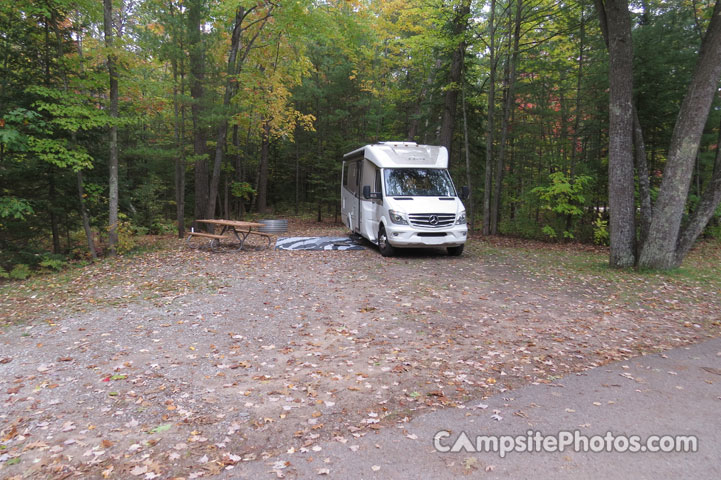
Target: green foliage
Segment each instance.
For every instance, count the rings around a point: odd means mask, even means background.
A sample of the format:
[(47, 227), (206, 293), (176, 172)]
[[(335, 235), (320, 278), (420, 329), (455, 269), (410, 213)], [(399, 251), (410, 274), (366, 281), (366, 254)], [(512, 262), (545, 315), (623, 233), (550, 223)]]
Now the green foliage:
[(258, 192), (254, 189), (249, 182), (242, 182), (232, 181), (230, 187), (230, 191), (233, 196), (237, 198), (245, 200), (249, 200)]
[(543, 239), (545, 235), (537, 222), (533, 221), (533, 218), (524, 215), (524, 217), (512, 219), (503, 219), (499, 225), (499, 229), (503, 234), (511, 236), (532, 239)]
[(721, 205), (716, 210), (705, 230), (705, 236), (721, 241)]
[(67, 266), (67, 262), (64, 256), (58, 255), (46, 254), (40, 262), (39, 266), (46, 269), (55, 271), (59, 271)]
[(26, 279), (31, 276), (32, 273), (30, 267), (26, 264), (16, 264), (9, 273), (9, 278), (11, 279), (22, 280)]
[(60, 131), (71, 132), (107, 127), (112, 123), (112, 119), (108, 116), (106, 111), (102, 109), (96, 100), (88, 95), (84, 95), (77, 91), (70, 92), (38, 85), (32, 85), (25, 91), (40, 98), (32, 104), (39, 114), (44, 112), (48, 117), (48, 123)]
[[(52, 249), (74, 258), (86, 258), (75, 172), (84, 177), (84, 204), (93, 229), (104, 231), (108, 216), (108, 126), (118, 126), (121, 232), (120, 253), (133, 249), (137, 234), (175, 232), (175, 162), (185, 162), (185, 213), (191, 217), (197, 169), (205, 160), (212, 168), (219, 124), (229, 121), (217, 214), (233, 218), (246, 214), (257, 195), (263, 125), (269, 126), (268, 202), (275, 212), (333, 214), (338, 210), (340, 156), (368, 142), (410, 138), (421, 143), (436, 144), (447, 91), (463, 89), (465, 113), (458, 101), (450, 168), (457, 185), (466, 184), (464, 127), (468, 128), (470, 174), (477, 217), (482, 208), (487, 106), (495, 103), (499, 120), (506, 100), (513, 30), (513, 3), (496, 2), (495, 39), (497, 70), (496, 98), (489, 99), (489, 3), (471, 1), (470, 30), (454, 35), (453, 24), (461, 2), (429, 2), (421, 0), (390, 0), (382, 2), (273, 2), (273, 18), (259, 31), (270, 1), (225, 2), (197, 0), (203, 32), (188, 32), (188, 3), (147, 0), (113, 3), (127, 21), (111, 52), (103, 45), (101, 2), (33, 1), (20, 0), (0, 6), (0, 166), (2, 243), (12, 246), (12, 261), (5, 261), (6, 274), (18, 262), (38, 269), (36, 254)], [(501, 233), (541, 239), (607, 242), (608, 226), (591, 214), (591, 207), (607, 205), (608, 53), (590, 2), (524, 2), (520, 43), (522, 47), (511, 102), (499, 218)], [(708, 20), (710, 2), (647, 2), (634, 11), (634, 94), (647, 145), (654, 198), (661, 178), (668, 140), (698, 52), (700, 34)], [(228, 48), (237, 6), (252, 7), (240, 53), (243, 63), (238, 75), (227, 74)], [(112, 121), (108, 114), (108, 75), (105, 63), (110, 52), (118, 57), (121, 120)], [(196, 33), (204, 68), (203, 97), (191, 99), (189, 53)], [(716, 131), (708, 127), (699, 156), (699, 185), (705, 185), (712, 171)], [(461, 82), (448, 81), (452, 53), (463, 39), (467, 47)], [(198, 121), (202, 155), (195, 155), (194, 120)], [(229, 106), (221, 98), (228, 82), (233, 87)], [(707, 236), (720, 235), (716, 220), (706, 230)], [(247, 52), (243, 46), (257, 33), (257, 41)], [(501, 123), (497, 121), (495, 147), (499, 148)], [(690, 210), (701, 192), (693, 187)], [(196, 120), (191, 114), (197, 105), (202, 112)]]
[(3, 122), (0, 132), (0, 144), (4, 150), (9, 151), (25, 152), (28, 150), (27, 141), (27, 136), (21, 132), (24, 128), (32, 131), (36, 131), (42, 128), (44, 122), (39, 122), (40, 114), (22, 107), (18, 107), (5, 113), (2, 118)]
[(590, 176), (583, 175), (570, 179), (563, 171), (558, 171), (549, 175), (550, 185), (537, 187), (531, 190), (543, 201), (543, 208), (554, 212), (561, 215), (579, 216), (583, 214), (582, 208), (586, 201), (583, 191), (592, 180)]
[(177, 232), (177, 224), (171, 221), (159, 218), (154, 220), (149, 232), (161, 235), (176, 234)]
[(705, 235), (715, 240), (720, 241), (721, 241), (721, 225), (710, 225), (706, 228), (705, 233)]
[(67, 265), (67, 259), (62, 255), (52, 254), (45, 252), (41, 253), (21, 252), (11, 252), (5, 259), (11, 266), (6, 267), (0, 266), (0, 278), (19, 280), (23, 280), (28, 278), (35, 273), (45, 273), (49, 271), (59, 271), (64, 269)]
[(118, 241), (116, 245), (116, 251), (118, 255), (127, 254), (137, 247), (137, 243), (136, 238), (137, 230), (131, 223), (126, 215), (120, 213), (119, 218), (119, 222), (117, 227)]
[(154, 223), (161, 222), (166, 214), (170, 211), (169, 204), (169, 189), (167, 184), (156, 174), (151, 174), (146, 176), (136, 185), (131, 196), (132, 223), (136, 228), (141, 227), (145, 228), (145, 233), (149, 232)]
[(633, 31), (634, 51), (634, 92), (641, 124), (645, 127), (644, 134), (647, 149), (665, 148), (671, 135), (682, 99), (694, 69), (698, 46), (699, 34), (695, 8), (687, 8), (670, 4), (655, 10), (653, 6), (647, 6), (655, 15), (649, 15), (650, 20)]
[(0, 197), (0, 219), (5, 218), (12, 218), (18, 220), (24, 220), (26, 216), (34, 213), (33, 208), (27, 200), (21, 199), (14, 197)]
[(33, 154), (43, 161), (61, 168), (71, 167), (74, 171), (92, 167), (92, 157), (83, 150), (77, 147), (72, 147), (66, 139), (40, 138), (28, 135), (27, 140), (28, 152)]
[(609, 245), (610, 239), (608, 228), (608, 221), (603, 218), (600, 212), (596, 219), (593, 223), (593, 233), (594, 243), (598, 245), (602, 245), (606, 246)]
[[(87, 245), (87, 239), (84, 230), (80, 229), (70, 232), (70, 243), (69, 248), (66, 254), (66, 258), (76, 261), (87, 261), (92, 260)], [(96, 243), (96, 249), (100, 249), (101, 246)]]
[[(573, 219), (580, 217), (584, 214), (586, 199), (584, 192), (593, 179), (589, 176), (579, 175), (572, 179), (560, 170), (549, 175), (550, 185), (536, 187), (530, 191), (537, 195), (541, 201), (541, 208), (554, 214), (546, 220), (556, 224), (560, 221), (565, 222), (565, 226), (562, 230), (563, 239), (575, 239), (571, 225)], [(557, 238), (556, 228), (548, 224), (542, 229), (545, 235), (553, 239)]]
[(117, 229), (118, 235), (118, 242), (116, 246), (116, 250), (117, 254), (122, 255), (131, 252), (136, 247), (135, 230), (129, 222), (120, 222)]
[(92, 105), (88, 105), (88, 100), (81, 95), (67, 93), (45, 87), (30, 86), (25, 93), (42, 97), (32, 104), (34, 111), (19, 107), (4, 115), (7, 130), (0, 140), (9, 151), (21, 155), (17, 158), (32, 156), (60, 168), (70, 168), (76, 171), (81, 169), (92, 168), (92, 158), (83, 147), (76, 144), (72, 145), (70, 141), (65, 135), (76, 132), (80, 129), (86, 130), (106, 125), (108, 120), (98, 120), (107, 117)]
[(547, 237), (551, 239), (555, 239), (557, 238), (557, 234), (555, 230), (549, 225), (545, 225), (542, 229), (542, 231)]

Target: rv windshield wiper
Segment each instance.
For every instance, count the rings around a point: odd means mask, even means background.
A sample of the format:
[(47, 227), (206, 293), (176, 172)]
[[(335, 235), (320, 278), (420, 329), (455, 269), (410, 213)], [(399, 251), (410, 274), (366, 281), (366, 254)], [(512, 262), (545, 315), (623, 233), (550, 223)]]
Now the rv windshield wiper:
[(455, 199), (455, 197), (439, 197), (439, 200), (454, 201)]
[(413, 197), (392, 197), (396, 200), (413, 200)]

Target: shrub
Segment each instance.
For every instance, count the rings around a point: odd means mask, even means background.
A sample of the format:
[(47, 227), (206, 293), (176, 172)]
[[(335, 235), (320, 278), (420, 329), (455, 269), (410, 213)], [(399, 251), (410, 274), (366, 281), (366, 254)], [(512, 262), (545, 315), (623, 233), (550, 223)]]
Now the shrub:
[(594, 243), (607, 246), (609, 243), (610, 238), (608, 230), (608, 221), (603, 219), (602, 215), (599, 213), (598, 217), (593, 223), (593, 231)]
[(177, 226), (174, 222), (166, 220), (167, 219), (158, 218), (153, 221), (150, 231), (152, 233), (161, 235), (176, 234), (177, 232)]
[(545, 225), (542, 230), (542, 231), (545, 235), (551, 239), (555, 239), (557, 238), (557, 234), (555, 230), (549, 225)]
[[(530, 190), (542, 201), (541, 208), (552, 214), (548, 222), (555, 225), (566, 224), (562, 229), (562, 237), (566, 239), (574, 239), (574, 233), (571, 227), (572, 221), (583, 216), (586, 199), (584, 192), (593, 179), (583, 174), (570, 179), (562, 170), (549, 174), (550, 185), (546, 186), (540, 186)], [(548, 223), (543, 229), (543, 233), (552, 238), (557, 238), (556, 230)]]
[(58, 271), (62, 270), (67, 264), (67, 262), (63, 256), (50, 254), (46, 254), (40, 262), (39, 266), (45, 269), (51, 270)]
[(27, 279), (32, 273), (29, 266), (26, 264), (16, 264), (13, 268), (9, 273), (9, 278), (13, 279), (22, 280)]
[(26, 216), (34, 213), (33, 208), (27, 200), (8, 196), (2, 196), (0, 199), (0, 218), (13, 218), (19, 220), (24, 220)]
[(124, 215), (120, 215), (126, 219), (120, 220), (117, 228), (118, 240), (116, 247), (116, 254), (122, 255), (131, 251), (136, 247), (136, 242), (135, 235), (136, 231)]
[(705, 235), (715, 240), (721, 240), (721, 225), (708, 225), (705, 231)]

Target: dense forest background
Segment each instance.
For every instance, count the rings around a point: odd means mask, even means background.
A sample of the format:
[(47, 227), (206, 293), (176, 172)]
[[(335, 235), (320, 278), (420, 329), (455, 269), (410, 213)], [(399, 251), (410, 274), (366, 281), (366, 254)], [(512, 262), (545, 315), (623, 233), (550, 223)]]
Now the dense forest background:
[[(456, 0), (246, 1), (242, 0), (15, 0), (0, 7), (0, 275), (21, 277), (34, 268), (57, 268), (68, 259), (128, 251), (136, 234), (182, 234), (195, 218), (302, 215), (338, 219), (340, 162), (343, 153), (375, 141), (406, 140), (447, 146), (455, 184), (470, 185), (469, 222), (482, 233), (609, 244), (609, 186), (614, 200), (613, 153), (613, 118), (614, 72), (609, 77), (609, 58), (619, 58), (614, 36), (625, 19), (611, 10), (619, 3), (629, 20), (633, 113), (643, 134), (642, 150), (634, 137), (635, 153), (644, 157), (646, 173), (630, 168), (631, 215), (638, 217), (646, 198), (656, 203), (680, 112), (703, 53), (702, 41), (711, 37), (716, 2), (704, 0), (648, 1)], [(700, 111), (702, 128), (688, 176), (688, 191), (682, 202), (682, 224), (691, 223), (705, 193), (717, 184), (720, 111), (717, 75), (709, 116)], [(720, 238), (718, 200), (714, 199), (704, 235)], [(632, 237), (645, 235), (631, 218)]]

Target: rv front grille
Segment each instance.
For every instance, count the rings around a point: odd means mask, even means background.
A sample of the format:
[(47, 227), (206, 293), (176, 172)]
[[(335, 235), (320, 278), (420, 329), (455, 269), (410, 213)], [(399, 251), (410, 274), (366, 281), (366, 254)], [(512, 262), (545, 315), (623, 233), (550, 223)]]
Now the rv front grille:
[(429, 228), (443, 228), (452, 226), (455, 220), (455, 214), (410, 214), (409, 216), (410, 222), (413, 226)]

